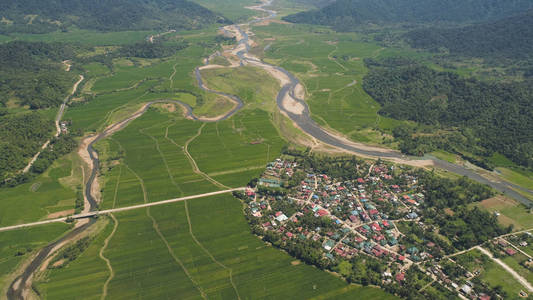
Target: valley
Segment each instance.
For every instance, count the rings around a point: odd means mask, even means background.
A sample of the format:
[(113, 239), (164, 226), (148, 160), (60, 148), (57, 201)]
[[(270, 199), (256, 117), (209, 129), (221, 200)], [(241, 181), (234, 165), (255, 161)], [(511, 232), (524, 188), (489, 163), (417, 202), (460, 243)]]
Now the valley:
[[(89, 299), (142, 298), (218, 299), (283, 298), (350, 299), (354, 297), (388, 299), (406, 296), (399, 292), (381, 288), (379, 284), (346, 279), (342, 270), (331, 267), (327, 273), (317, 264), (301, 261), (285, 248), (257, 237), (245, 212), (247, 204), (237, 197), (241, 192), (260, 189), (251, 182), (264, 174), (265, 166), (280, 157), (329, 157), (333, 160), (356, 156), (370, 162), (376, 161), (405, 168), (437, 173), (447, 178), (466, 178), (490, 187), (513, 202), (514, 211), (506, 204), (496, 212), (506, 218), (514, 213), (521, 218), (512, 224), (524, 234), (531, 231), (527, 213), (533, 202), (533, 194), (528, 176), (505, 173), (505, 177), (465, 162), (430, 153), (421, 157), (402, 154), (394, 142), (386, 142), (393, 129), (408, 122), (379, 115), (380, 105), (361, 87), (368, 70), (362, 59), (392, 56), (402, 51), (359, 40), (358, 33), (332, 33), (327, 27), (284, 23), (280, 18), (295, 9), (276, 11), (282, 4), (267, 0), (260, 2), (236, 1), (243, 10), (229, 9), (226, 2), (218, 4), (224, 17), (239, 20), (238, 24), (210, 26), (204, 29), (160, 31), (144, 36), (150, 44), (165, 43), (180, 47), (173, 55), (160, 57), (118, 56), (105, 57), (118, 46), (100, 45), (83, 54), (99, 57), (78, 67), (79, 80), (58, 110), (55, 121), (59, 138), (63, 119), (69, 132), (76, 132), (79, 146), (75, 151), (52, 162), (50, 169), (14, 189), (25, 190), (12, 198), (29, 198), (39, 191), (40, 212), (29, 199), (20, 211), (0, 214), (0, 239), (13, 245), (0, 248), (7, 256), (17, 249), (15, 258), (0, 260), (0, 266), (7, 275), (0, 277), (1, 299), (26, 299), (32, 297), (66, 300), (77, 294)], [(417, 274), (416, 278), (433, 293), (450, 289), (443, 280)], [(397, 238), (417, 230), (398, 221)], [(491, 199), (479, 196), (480, 205), (464, 202), (485, 212), (484, 202)], [(219, 8), (213, 1), (197, 1), (211, 9)], [(515, 281), (505, 293), (518, 293)], [(490, 236), (495, 242), (511, 233)], [(493, 224), (509, 225), (501, 217)], [(24, 233), (21, 241), (14, 241), (16, 233)], [(0, 189), (0, 197), (14, 192)], [(75, 203), (76, 210), (62, 214)]]

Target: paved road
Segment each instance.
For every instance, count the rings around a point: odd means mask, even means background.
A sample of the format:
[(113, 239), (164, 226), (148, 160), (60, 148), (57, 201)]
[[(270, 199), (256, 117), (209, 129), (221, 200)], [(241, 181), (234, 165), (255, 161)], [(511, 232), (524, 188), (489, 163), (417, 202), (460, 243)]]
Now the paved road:
[[(143, 208), (162, 205), (193, 199), (208, 197), (222, 194), (231, 193), (235, 191), (242, 191), (246, 189), (244, 186), (240, 188), (236, 188), (213, 192), (201, 194), (178, 198), (143, 204), (119, 208), (117, 208), (99, 211), (93, 211), (88, 213), (84, 213), (70, 216), (70, 218), (75, 219), (79, 219), (92, 217), (98, 215), (126, 211)], [(29, 227), (37, 226), (47, 224), (61, 222), (65, 222), (68, 217), (59, 218), (53, 219), (30, 223), (4, 227), (0, 228), (0, 232), (14, 230)]]

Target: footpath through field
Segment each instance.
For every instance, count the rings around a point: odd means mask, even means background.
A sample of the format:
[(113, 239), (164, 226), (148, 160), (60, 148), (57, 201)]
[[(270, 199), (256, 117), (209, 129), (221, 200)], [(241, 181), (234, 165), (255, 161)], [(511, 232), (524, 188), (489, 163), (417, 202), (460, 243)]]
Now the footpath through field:
[(222, 194), (231, 193), (235, 191), (241, 191), (247, 189), (244, 187), (239, 187), (241, 188), (236, 188), (201, 194), (166, 200), (130, 206), (110, 209), (79, 214), (55, 219), (47, 220), (36, 222), (3, 227), (0, 228), (0, 232), (8, 231), (13, 230), (47, 224), (60, 222), (64, 222), (68, 219), (80, 219), (87, 218), (103, 214), (113, 213), (118, 212), (131, 210), (156, 206), (200, 198), (208, 197)]

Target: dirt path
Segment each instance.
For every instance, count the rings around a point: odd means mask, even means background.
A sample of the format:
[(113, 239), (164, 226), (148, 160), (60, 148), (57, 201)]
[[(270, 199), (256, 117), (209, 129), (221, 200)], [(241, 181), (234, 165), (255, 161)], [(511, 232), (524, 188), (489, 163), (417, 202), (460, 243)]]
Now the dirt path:
[[(178, 264), (193, 284), (198, 290), (203, 299), (207, 299), (207, 296), (204, 291), (199, 284), (195, 281), (190, 273), (181, 260), (177, 257), (166, 239), (161, 232), (158, 225), (156, 221), (153, 217), (150, 212), (149, 206), (146, 211), (147, 216), (152, 220), (152, 225), (154, 229), (160, 238), (167, 248), (167, 250), (176, 263)], [(135, 172), (128, 166), (126, 165), (128, 168), (134, 175), (138, 180), (141, 186), (143, 193), (143, 199), (145, 204), (148, 204), (148, 198), (146, 189), (144, 184), (144, 180)]]
[(233, 270), (220, 262), (199, 242), (193, 232), (188, 206), (188, 202), (186, 200), (185, 203), (185, 209), (188, 223), (189, 227), (189, 232), (191, 236), (195, 242), (211, 259), (214, 262), (221, 267), (229, 272), (229, 279), (238, 299), (240, 300), (241, 298), (239, 294), (238, 290), (233, 280), (232, 273), (233, 275)]
[(115, 216), (111, 213), (110, 216), (114, 222), (114, 226), (112, 231), (109, 236), (105, 239), (104, 244), (99, 253), (100, 258), (105, 261), (107, 266), (109, 270), (109, 276), (103, 286), (101, 299), (104, 300), (107, 296), (109, 282), (113, 279), (115, 274), (111, 264), (110, 260), (104, 256), (104, 253), (110, 241), (114, 235), (118, 227), (119, 223)]
[(485, 249), (480, 246), (475, 247), (486, 255), (490, 257), (490, 258), (504, 269), (514, 278), (524, 287), (530, 292), (533, 292), (533, 286), (524, 278), (520, 275), (514, 270), (498, 258), (495, 258), (491, 252)]
[[(62, 118), (68, 101), (76, 92), (80, 83), (84, 80), (84, 76), (80, 74), (80, 78), (73, 86), (72, 91), (64, 100), (59, 109), (55, 119), (56, 132), (54, 137), (58, 138), (61, 133), (61, 128), (59, 124)], [(27, 173), (33, 165), (40, 155), (42, 151), (44, 151), (50, 144), (51, 140), (49, 138), (42, 146), (40, 151), (35, 154), (26, 166), (22, 171), (22, 173)], [(70, 66), (68, 68), (70, 71)]]
[[(200, 243), (194, 234), (192, 228), (188, 206), (187, 200), (185, 200), (184, 203), (187, 220), (189, 227), (189, 232), (192, 238), (195, 242), (211, 259), (214, 262), (223, 268), (229, 271), (229, 278), (232, 285), (236, 293), (238, 300), (240, 297), (232, 276), (232, 269), (227, 267), (215, 259), (213, 255)], [(204, 173), (199, 170), (194, 159), (190, 155), (187, 150), (188, 144), (196, 138), (201, 135), (202, 130), (205, 125), (205, 123), (199, 127), (197, 134), (192, 137), (188, 140), (183, 148), (184, 152), (189, 159), (195, 173), (202, 175), (203, 173), (203, 177), (207, 179), (213, 183), (224, 186), (212, 179)], [(179, 186), (176, 182), (165, 159), (163, 154), (160, 150), (158, 141), (154, 137), (150, 136), (154, 141), (156, 143), (156, 147), (164, 161), (167, 171), (168, 175), (171, 180), (173, 184), (179, 191), (183, 196), (183, 192)], [(171, 252), (171, 249), (166, 240), (157, 228), (158, 233)], [(168, 139), (168, 126), (164, 137)], [(155, 226), (157, 226), (155, 219), (150, 216), (152, 219)], [(175, 145), (179, 147), (179, 145), (173, 141), (170, 141)]]
[[(230, 189), (230, 187), (226, 186), (223, 184), (215, 180), (205, 173), (199, 169), (199, 168), (196, 162), (188, 150), (188, 147), (191, 142), (201, 135), (202, 131), (202, 130), (205, 126), (205, 122), (198, 130), (197, 134), (186, 141), (185, 145), (182, 149), (189, 161), (194, 172), (218, 187), (225, 189)], [(165, 137), (175, 145), (179, 147), (179, 145), (175, 143), (175, 141), (171, 139), (166, 135)]]

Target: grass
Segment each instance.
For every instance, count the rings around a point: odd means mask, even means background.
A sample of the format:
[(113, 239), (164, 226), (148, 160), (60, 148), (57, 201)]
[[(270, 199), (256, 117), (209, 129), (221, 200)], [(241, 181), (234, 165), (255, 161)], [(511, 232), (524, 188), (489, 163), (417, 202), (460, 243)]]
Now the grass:
[(257, 67), (245, 66), (246, 67), (235, 68), (213, 69), (207, 69), (202, 71), (202, 76), (205, 80), (207, 86), (211, 89), (239, 96), (241, 99), (249, 108), (258, 107), (272, 111), (276, 108), (276, 97), (280, 88), (278, 81), (270, 76), (267, 72)]
[(498, 197), (491, 198), (475, 204), (473, 204), (477, 206), (487, 210), (491, 212), (499, 212), (498, 220), (502, 225), (507, 226), (512, 224), (514, 226), (514, 230), (528, 229), (533, 227), (533, 216), (530, 212), (528, 208), (512, 199), (506, 197), (500, 196), (496, 196)]
[(0, 291), (3, 291), (3, 288), (10, 283), (7, 278), (10, 273), (14, 272), (17, 267), (23, 260), (28, 258), (34, 252), (58, 237), (68, 230), (71, 226), (61, 223), (55, 223), (46, 225), (10, 231), (0, 233)]
[[(6, 226), (36, 221), (42, 219), (51, 213), (70, 209), (74, 208), (74, 204), (76, 196), (75, 189), (82, 177), (81, 173), (73, 153), (58, 160), (44, 173), (29, 182), (13, 188), (0, 188), (0, 226)], [(71, 173), (72, 168), (74, 173)]]
[(531, 171), (522, 170), (517, 168), (508, 168), (500, 167), (502, 168), (497, 168), (497, 169), (502, 175), (505, 179), (510, 181), (511, 182), (526, 188), (529, 189), (533, 190), (533, 172)]
[(484, 271), (481, 275), (480, 279), (488, 283), (492, 287), (500, 285), (507, 294), (512, 297), (518, 295), (520, 291), (525, 288), (517, 281), (506, 271), (502, 267), (491, 261), (488, 261), (483, 265)]
[(457, 257), (457, 261), (464, 261), (460, 258), (467, 255), (473, 258), (474, 260), (467, 259), (468, 264), (463, 264), (469, 271), (480, 270), (481, 272), (479, 276), (480, 280), (486, 283), (492, 288), (500, 285), (509, 297), (515, 298), (524, 287), (499, 265), (493, 261), (487, 256), (483, 254), (477, 249), (468, 252)]
[(457, 158), (457, 156), (456, 155), (442, 150), (438, 150), (438, 151), (431, 152), (430, 154), (440, 159), (451, 163), (455, 163)]
[(503, 257), (502, 261), (509, 266), (529, 282), (533, 284), (533, 272), (532, 272), (522, 265), (520, 264), (528, 260), (528, 258), (524, 255), (520, 253), (517, 253), (516, 255)]

